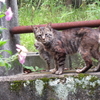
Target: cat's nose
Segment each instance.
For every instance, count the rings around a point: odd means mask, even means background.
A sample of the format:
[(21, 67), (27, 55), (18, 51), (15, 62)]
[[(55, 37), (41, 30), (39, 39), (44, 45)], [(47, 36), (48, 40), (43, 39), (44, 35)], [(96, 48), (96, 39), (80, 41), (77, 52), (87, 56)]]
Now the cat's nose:
[(45, 40), (45, 37), (42, 37), (42, 40)]
[(45, 36), (43, 34), (42, 39), (45, 39)]

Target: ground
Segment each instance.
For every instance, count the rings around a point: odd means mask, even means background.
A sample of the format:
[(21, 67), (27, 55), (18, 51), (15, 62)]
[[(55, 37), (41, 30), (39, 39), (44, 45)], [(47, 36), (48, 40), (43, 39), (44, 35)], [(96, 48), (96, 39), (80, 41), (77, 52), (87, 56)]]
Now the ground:
[[(22, 73), (24, 74), (20, 74), (8, 76), (0, 76), (0, 81), (4, 82), (5, 81), (15, 81), (19, 80), (17, 81), (24, 80), (22, 81), (27, 80), (33, 80), (43, 78), (47, 77), (45, 78), (61, 78), (69, 76), (75, 76), (79, 74), (77, 73), (73, 70), (70, 71), (66, 71), (64, 74), (60, 75), (51, 74), (50, 72), (43, 72), (41, 73), (37, 72), (33, 72), (28, 74)], [(95, 72), (89, 71), (84, 74), (87, 74), (94, 75), (98, 77), (100, 77), (100, 72)]]

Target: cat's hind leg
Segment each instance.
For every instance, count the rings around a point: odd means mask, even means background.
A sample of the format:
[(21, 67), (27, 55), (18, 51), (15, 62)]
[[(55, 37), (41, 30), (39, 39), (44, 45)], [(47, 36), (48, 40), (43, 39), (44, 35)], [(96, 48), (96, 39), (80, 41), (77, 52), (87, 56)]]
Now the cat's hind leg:
[(92, 52), (92, 54), (93, 58), (97, 59), (99, 61), (97, 67), (93, 69), (95, 70), (92, 71), (96, 72), (100, 72), (100, 53), (98, 49)]
[(85, 51), (84, 53), (82, 50), (81, 54), (84, 60), (86, 65), (84, 65), (86, 66), (81, 69), (77, 69), (76, 72), (79, 73), (83, 73), (87, 71), (92, 67), (92, 63), (91, 56), (89, 51)]
[(100, 72), (100, 62), (99, 62), (96, 68), (95, 67), (93, 71), (96, 72)]

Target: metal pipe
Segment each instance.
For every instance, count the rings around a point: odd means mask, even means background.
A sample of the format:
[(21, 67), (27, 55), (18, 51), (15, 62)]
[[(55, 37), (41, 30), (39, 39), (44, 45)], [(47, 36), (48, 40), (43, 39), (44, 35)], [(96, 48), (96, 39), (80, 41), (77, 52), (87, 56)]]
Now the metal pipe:
[[(62, 30), (70, 28), (81, 27), (99, 27), (100, 25), (100, 20), (91, 20), (87, 21), (81, 21), (73, 22), (59, 23), (55, 23), (51, 24), (52, 28), (59, 30)], [(15, 27), (14, 27), (9, 31), (13, 34), (17, 34), (28, 33), (32, 33), (33, 31), (31, 26), (17, 26)], [(43, 27), (47, 25), (48, 24), (44, 24), (40, 25), (33, 25), (34, 28), (34, 26), (37, 27)]]

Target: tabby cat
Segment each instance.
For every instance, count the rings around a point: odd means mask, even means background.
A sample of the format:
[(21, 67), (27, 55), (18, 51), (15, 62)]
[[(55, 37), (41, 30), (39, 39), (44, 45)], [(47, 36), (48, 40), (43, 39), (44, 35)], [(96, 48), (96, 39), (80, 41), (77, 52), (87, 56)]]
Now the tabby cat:
[[(52, 73), (58, 74), (58, 75), (63, 73), (64, 69), (64, 67), (66, 55), (73, 54), (77, 52), (79, 52), (83, 58), (85, 62), (86, 66), (81, 69), (77, 69), (76, 72), (81, 73), (83, 73), (90, 69), (92, 66), (92, 61), (91, 59), (92, 57), (98, 60), (99, 62), (100, 60), (99, 43), (100, 32), (97, 30), (90, 28), (85, 27), (81, 28), (73, 28), (62, 31), (58, 31), (54, 29), (49, 25), (45, 26), (47, 27), (33, 27), (33, 31), (37, 40), (41, 42), (44, 46), (46, 50), (47, 51), (54, 57), (56, 66), (54, 70), (52, 70)], [(97, 69), (96, 67), (95, 71), (100, 71), (100, 63), (99, 63)]]

